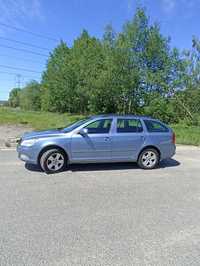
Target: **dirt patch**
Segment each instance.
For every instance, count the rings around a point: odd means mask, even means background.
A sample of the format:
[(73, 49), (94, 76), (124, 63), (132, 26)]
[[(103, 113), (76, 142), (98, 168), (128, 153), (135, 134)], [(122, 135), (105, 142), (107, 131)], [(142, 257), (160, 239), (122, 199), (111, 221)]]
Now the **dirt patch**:
[(15, 139), (21, 137), (25, 132), (32, 131), (33, 129), (27, 126), (23, 125), (0, 125), (0, 148), (6, 147), (6, 143), (10, 141), (9, 140)]

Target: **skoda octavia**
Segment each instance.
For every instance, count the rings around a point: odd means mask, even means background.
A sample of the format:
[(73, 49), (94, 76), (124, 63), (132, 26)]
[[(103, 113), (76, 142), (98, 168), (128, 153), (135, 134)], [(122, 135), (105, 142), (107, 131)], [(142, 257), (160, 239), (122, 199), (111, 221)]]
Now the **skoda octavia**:
[(175, 153), (175, 135), (171, 128), (158, 120), (147, 117), (138, 116), (99, 115), (101, 116), (93, 116), (75, 123), (65, 128), (53, 130), (25, 133), (18, 143), (17, 151), (20, 159), (30, 164), (36, 164), (40, 166), (42, 170), (49, 174), (65, 170), (69, 164), (80, 163), (130, 162), (137, 162), (139, 166), (144, 169), (152, 169), (158, 166), (159, 162), (164, 159), (171, 158)]

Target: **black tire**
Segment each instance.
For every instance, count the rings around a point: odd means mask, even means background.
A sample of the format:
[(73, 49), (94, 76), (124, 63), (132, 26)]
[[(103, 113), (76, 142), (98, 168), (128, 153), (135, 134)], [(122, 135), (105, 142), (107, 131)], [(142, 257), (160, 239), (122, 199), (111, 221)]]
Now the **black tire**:
[[(67, 157), (65, 153), (62, 150), (58, 149), (50, 149), (46, 151), (45, 151), (40, 158), (40, 165), (42, 170), (48, 174), (51, 174), (61, 172), (65, 170), (67, 166)], [(51, 157), (54, 161), (55, 159), (55, 167), (53, 167), (53, 163), (52, 162), (52, 167), (50, 167)], [(60, 160), (59, 162), (59, 158), (60, 156)]]
[[(152, 148), (147, 148), (140, 153), (140, 154), (137, 162), (139, 167), (143, 169), (148, 169), (150, 170), (156, 168), (158, 165), (160, 160), (160, 156), (157, 150)], [(145, 158), (146, 156), (146, 160)]]

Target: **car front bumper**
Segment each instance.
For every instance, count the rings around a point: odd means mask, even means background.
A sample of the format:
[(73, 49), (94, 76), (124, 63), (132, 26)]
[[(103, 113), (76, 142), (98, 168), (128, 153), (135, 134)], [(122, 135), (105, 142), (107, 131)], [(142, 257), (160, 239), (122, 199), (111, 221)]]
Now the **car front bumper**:
[(37, 164), (37, 157), (36, 157), (32, 147), (27, 147), (19, 145), (17, 146), (18, 158), (21, 160), (28, 163), (33, 164)]

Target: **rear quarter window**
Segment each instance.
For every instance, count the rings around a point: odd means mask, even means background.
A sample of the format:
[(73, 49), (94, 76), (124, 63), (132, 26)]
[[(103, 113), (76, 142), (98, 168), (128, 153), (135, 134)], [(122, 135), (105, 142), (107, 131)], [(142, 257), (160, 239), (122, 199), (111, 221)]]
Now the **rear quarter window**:
[(155, 132), (159, 133), (164, 132), (169, 132), (169, 130), (166, 126), (161, 123), (157, 121), (149, 120), (144, 120), (144, 122), (146, 126), (148, 132)]

